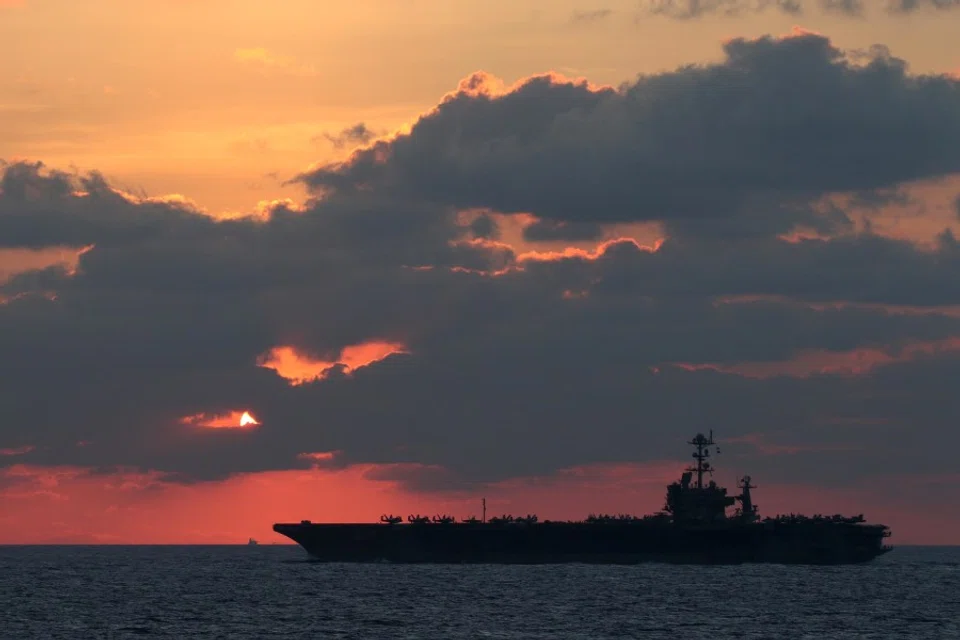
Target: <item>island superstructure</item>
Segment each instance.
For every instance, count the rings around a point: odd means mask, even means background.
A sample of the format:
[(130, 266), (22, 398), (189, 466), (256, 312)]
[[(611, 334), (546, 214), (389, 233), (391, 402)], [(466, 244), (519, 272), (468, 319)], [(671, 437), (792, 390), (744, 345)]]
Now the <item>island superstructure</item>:
[(272, 529), (300, 544), (314, 560), (332, 562), (462, 563), (543, 564), (573, 562), (611, 564), (654, 562), (697, 564), (781, 563), (786, 564), (847, 564), (868, 562), (892, 549), (884, 541), (890, 534), (889, 526), (866, 523), (863, 517), (785, 515), (762, 519), (752, 497), (752, 478), (746, 475), (738, 481), (739, 495), (728, 495), (727, 489), (704, 477), (713, 475), (709, 449), (716, 446), (711, 434), (698, 434), (687, 443), (693, 446), (695, 463), (683, 471), (679, 480), (668, 485), (665, 504), (660, 512), (639, 517), (630, 515), (592, 515), (581, 521), (540, 521), (535, 515), (486, 518), (486, 502), (482, 518), (470, 517), (459, 521), (448, 515), (398, 517), (384, 514), (378, 523), (276, 523)]

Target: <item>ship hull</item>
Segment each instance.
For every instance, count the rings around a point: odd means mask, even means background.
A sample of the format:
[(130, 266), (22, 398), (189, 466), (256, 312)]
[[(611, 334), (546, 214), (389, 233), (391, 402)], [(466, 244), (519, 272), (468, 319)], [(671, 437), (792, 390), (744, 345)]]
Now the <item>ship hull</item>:
[(697, 527), (684, 527), (672, 524), (629, 523), (625, 524), (548, 523), (528, 524), (430, 524), (410, 525), (279, 523), (273, 529), (301, 545), (314, 560), (325, 562), (432, 564), (560, 564), (564, 563), (619, 564), (661, 563), (711, 565), (760, 563), (822, 565), (867, 563), (891, 549), (883, 544), (883, 529), (875, 526), (833, 523), (791, 525), (758, 523)]

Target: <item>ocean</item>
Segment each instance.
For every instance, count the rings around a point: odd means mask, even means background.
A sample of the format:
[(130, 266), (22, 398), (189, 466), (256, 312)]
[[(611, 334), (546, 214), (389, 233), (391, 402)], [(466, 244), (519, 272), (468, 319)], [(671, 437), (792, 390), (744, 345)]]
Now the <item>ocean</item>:
[(796, 567), (753, 565), (714, 567), (647, 565), (625, 567), (573, 565), (547, 566), (457, 566), (335, 565), (304, 562), (304, 552), (296, 546), (261, 546), (81, 547), (0, 547), (0, 639), (250, 638), (429, 638), (686, 639), (765, 638), (812, 639), (895, 638), (951, 640), (960, 638), (960, 547), (902, 547), (867, 565), (840, 567)]

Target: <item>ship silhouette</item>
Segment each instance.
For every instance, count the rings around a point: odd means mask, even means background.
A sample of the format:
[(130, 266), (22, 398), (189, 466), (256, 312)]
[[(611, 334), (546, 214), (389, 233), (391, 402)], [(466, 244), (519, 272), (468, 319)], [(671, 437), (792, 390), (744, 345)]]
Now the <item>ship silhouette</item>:
[(541, 564), (571, 562), (609, 564), (656, 562), (687, 564), (721, 564), (764, 563), (836, 565), (867, 562), (891, 550), (883, 541), (891, 535), (887, 525), (866, 523), (863, 517), (787, 515), (761, 519), (752, 497), (750, 475), (738, 480), (739, 495), (731, 496), (712, 480), (704, 483), (704, 475), (713, 475), (709, 447), (715, 447), (712, 430), (708, 436), (697, 434), (690, 442), (696, 463), (684, 471), (679, 480), (668, 485), (663, 511), (640, 517), (629, 515), (591, 515), (581, 521), (541, 521), (534, 515), (515, 517), (507, 515), (487, 519), (485, 499), (482, 518), (456, 519), (448, 515), (424, 516), (381, 515), (380, 523), (276, 523), (272, 529), (300, 544), (314, 560), (330, 562), (460, 563)]

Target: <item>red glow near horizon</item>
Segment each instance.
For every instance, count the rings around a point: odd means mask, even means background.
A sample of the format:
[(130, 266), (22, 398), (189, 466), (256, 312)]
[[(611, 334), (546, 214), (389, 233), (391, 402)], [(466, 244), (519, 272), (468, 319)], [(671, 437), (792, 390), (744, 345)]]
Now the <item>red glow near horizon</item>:
[[(190, 485), (167, 483), (156, 473), (117, 473), (103, 476), (80, 468), (44, 468), (19, 465), (0, 471), (0, 544), (73, 543), (120, 544), (242, 544), (251, 536), (263, 542), (289, 542), (271, 531), (273, 522), (309, 520), (317, 522), (376, 522), (383, 513), (447, 513), (459, 518), (480, 515), (480, 497), (487, 498), (488, 515), (536, 513), (542, 519), (580, 519), (591, 513), (653, 513), (661, 508), (665, 485), (679, 476), (681, 461), (644, 464), (593, 465), (568, 469), (551, 476), (503, 481), (481, 491), (445, 495), (408, 492), (392, 481), (375, 480), (379, 465), (359, 465), (335, 470), (319, 468), (238, 475), (223, 481)], [(894, 544), (951, 544), (960, 539), (960, 516), (927, 505), (890, 501), (890, 486), (956, 482), (958, 477), (892, 477), (877, 485), (829, 491), (815, 487), (765, 484), (758, 496), (763, 515), (782, 513), (864, 513), (869, 521), (886, 523), (894, 529)]]

